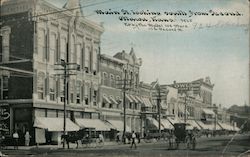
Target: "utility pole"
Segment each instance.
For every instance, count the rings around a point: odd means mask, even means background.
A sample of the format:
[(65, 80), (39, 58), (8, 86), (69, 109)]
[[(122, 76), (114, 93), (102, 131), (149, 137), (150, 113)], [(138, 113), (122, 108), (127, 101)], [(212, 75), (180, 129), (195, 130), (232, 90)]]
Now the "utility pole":
[(125, 71), (124, 81), (122, 82), (124, 82), (123, 85), (123, 121), (124, 119), (123, 128), (123, 138), (124, 144), (126, 144), (126, 140), (125, 136), (126, 130), (126, 102), (125, 101), (126, 97), (125, 99), (126, 93), (126, 84), (127, 72)]
[(160, 87), (158, 84), (156, 88), (157, 88), (157, 99), (158, 113), (158, 119), (159, 117), (158, 121), (158, 126), (160, 136), (161, 134), (161, 92)]
[[(124, 79), (120, 80), (122, 82), (117, 84), (123, 86), (119, 89), (121, 89), (123, 93), (123, 123), (124, 121), (123, 126), (123, 141), (125, 145), (126, 143), (126, 136), (125, 138), (126, 130), (126, 91), (130, 89), (131, 89), (132, 84), (131, 81), (133, 81), (127, 78), (128, 76), (127, 77), (127, 72), (124, 68)], [(125, 69), (128, 69), (128, 65), (127, 63), (127, 68)]]
[(184, 122), (186, 125), (187, 117), (187, 113), (186, 112), (187, 108), (186, 110), (187, 106), (187, 93), (185, 96), (185, 101), (184, 105), (185, 103), (184, 112)]
[[(71, 74), (70, 71), (73, 70), (79, 70), (80, 66), (79, 68), (76, 63), (68, 63), (63, 60), (62, 59), (60, 64), (56, 64), (54, 65), (59, 65), (63, 66), (63, 69), (54, 69), (57, 70), (62, 70), (63, 72), (63, 74), (55, 74), (58, 75), (62, 75), (64, 80), (64, 105), (63, 109), (64, 107), (64, 111), (63, 128), (63, 138), (64, 136), (63, 148), (65, 148), (65, 143), (66, 127), (66, 119), (67, 113), (66, 106), (68, 103), (68, 79), (70, 75), (77, 75), (75, 74)], [(76, 67), (70, 68), (72, 67), (68, 67), (71, 65), (76, 65)]]

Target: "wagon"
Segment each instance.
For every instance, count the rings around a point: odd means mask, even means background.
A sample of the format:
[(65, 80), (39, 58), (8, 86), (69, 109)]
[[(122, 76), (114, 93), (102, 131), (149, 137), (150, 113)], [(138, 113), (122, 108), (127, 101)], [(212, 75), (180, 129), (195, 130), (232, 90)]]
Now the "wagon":
[(192, 131), (186, 129), (186, 123), (175, 123), (174, 126), (174, 135), (175, 139), (172, 141), (175, 143), (171, 143), (171, 146), (176, 146), (176, 149), (180, 149), (179, 148), (180, 143), (182, 143), (186, 144), (188, 150), (191, 146), (193, 150), (194, 149), (195, 149), (196, 144), (196, 140), (194, 134), (193, 135)]

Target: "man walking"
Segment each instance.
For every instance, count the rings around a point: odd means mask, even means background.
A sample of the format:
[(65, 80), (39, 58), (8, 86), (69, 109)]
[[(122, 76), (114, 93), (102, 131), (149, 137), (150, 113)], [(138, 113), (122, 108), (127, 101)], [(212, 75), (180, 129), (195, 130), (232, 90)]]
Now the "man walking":
[(136, 150), (136, 142), (135, 144), (136, 135), (134, 131), (132, 133), (132, 140), (131, 148), (132, 150), (134, 144), (135, 148)]
[(18, 144), (19, 136), (16, 130), (13, 135), (14, 143), (14, 149), (18, 149)]

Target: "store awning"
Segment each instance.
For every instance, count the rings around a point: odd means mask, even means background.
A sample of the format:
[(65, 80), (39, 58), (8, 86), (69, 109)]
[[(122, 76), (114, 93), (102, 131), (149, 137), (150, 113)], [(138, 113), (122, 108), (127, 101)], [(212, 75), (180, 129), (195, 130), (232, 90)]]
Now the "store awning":
[(196, 121), (197, 123), (202, 129), (207, 130), (215, 130), (215, 128), (213, 124), (206, 124), (201, 121)]
[[(43, 129), (48, 129), (48, 131), (54, 132), (63, 131), (64, 129), (63, 130), (64, 122), (64, 118), (59, 118), (43, 117), (36, 117), (34, 123), (34, 127), (40, 128)], [(78, 126), (74, 123), (68, 118), (66, 118), (66, 129), (64, 130), (69, 131), (77, 131), (81, 128)]]
[(111, 102), (114, 104), (118, 104), (118, 102), (112, 97), (110, 97)]
[[(156, 129), (160, 128), (159, 127), (159, 122), (155, 119), (151, 117), (147, 117), (147, 120), (149, 120), (150, 124)], [(165, 129), (164, 128), (164, 127), (161, 122), (161, 130)]]
[(138, 100), (132, 95), (130, 95), (130, 98), (136, 103), (138, 103)]
[(229, 124), (220, 122), (217, 123), (221, 126), (222, 129), (232, 131), (236, 131), (238, 130), (234, 129), (234, 127)]
[(191, 129), (197, 128), (195, 129), (201, 130), (201, 127), (197, 124), (195, 120), (187, 120), (187, 123), (193, 128)]
[[(124, 129), (124, 122), (120, 120), (107, 120), (107, 122), (109, 122), (111, 124), (112, 128), (118, 131), (123, 131)], [(126, 132), (131, 132), (131, 128), (127, 125), (126, 126)]]
[(205, 109), (202, 109), (205, 114), (214, 115), (216, 114), (210, 109), (203, 108)]
[(76, 123), (82, 128), (93, 128), (97, 131), (110, 131), (110, 127), (104, 123), (104, 122), (99, 119), (76, 119)]
[(130, 96), (126, 94), (127, 95), (125, 95), (127, 100), (131, 103), (134, 101), (130, 98)]
[(139, 96), (135, 96), (135, 98), (140, 102), (138, 103), (143, 103), (143, 101)]
[(149, 98), (143, 98), (142, 96), (141, 100), (142, 98), (143, 103), (145, 106), (146, 107), (153, 107), (152, 103), (150, 102)]
[(161, 123), (165, 129), (170, 129), (170, 130), (174, 129), (173, 125), (166, 119), (161, 119)]
[(103, 102), (111, 104), (111, 102), (107, 96), (103, 95)]
[(179, 123), (182, 122), (178, 119), (167, 118), (172, 125), (174, 125), (175, 123)]

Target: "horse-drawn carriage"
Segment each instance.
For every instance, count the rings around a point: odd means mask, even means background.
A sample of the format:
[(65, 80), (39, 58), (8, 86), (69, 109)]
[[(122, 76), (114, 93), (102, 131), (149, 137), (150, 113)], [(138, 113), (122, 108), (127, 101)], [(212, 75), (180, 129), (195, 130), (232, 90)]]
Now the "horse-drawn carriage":
[(179, 149), (180, 142), (186, 144), (187, 149), (191, 149), (189, 148), (195, 149), (196, 145), (196, 139), (195, 135), (194, 130), (187, 130), (186, 125), (188, 124), (184, 123), (175, 123), (174, 126), (174, 130), (173, 134), (169, 140), (169, 148), (174, 148)]

